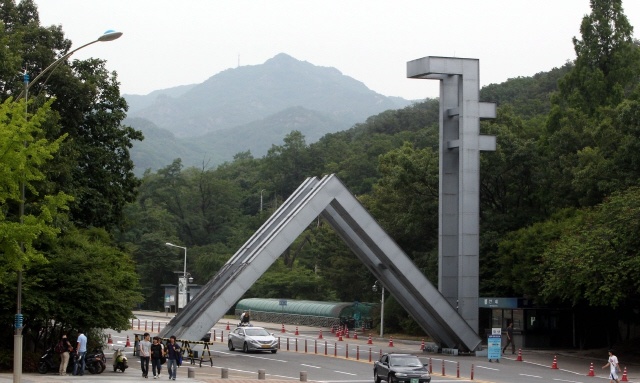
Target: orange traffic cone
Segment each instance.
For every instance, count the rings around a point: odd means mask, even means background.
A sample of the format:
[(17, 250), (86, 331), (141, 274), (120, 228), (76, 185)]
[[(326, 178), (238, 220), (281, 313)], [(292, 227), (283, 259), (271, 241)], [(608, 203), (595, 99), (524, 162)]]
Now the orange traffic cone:
[(518, 351), (518, 355), (516, 361), (523, 361), (522, 357), (522, 353), (520, 348)]
[(354, 329), (354, 334), (353, 339), (356, 340), (358, 339), (357, 331), (358, 330)]
[(625, 381), (626, 382), (628, 381), (627, 372), (627, 368), (625, 367), (623, 371), (623, 375), (621, 381)]
[(551, 369), (558, 369), (557, 361), (557, 357), (554, 355), (553, 363), (552, 364)]
[(130, 341), (129, 336), (127, 336), (126, 341), (125, 347), (131, 347), (131, 345)]
[(390, 347), (394, 347), (393, 343), (393, 339), (391, 335), (388, 346)]
[(110, 333), (108, 336), (108, 344), (111, 344), (109, 345), (113, 344), (112, 338)]
[(230, 326), (228, 321), (227, 323), (226, 330), (230, 330)]
[(421, 343), (420, 350), (423, 351), (424, 351), (425, 347), (425, 343), (423, 338)]
[(595, 375), (594, 371), (594, 367), (593, 362), (591, 362), (588, 374), (587, 375), (587, 376), (594, 377)]
[(295, 334), (296, 336), (299, 335), (298, 326), (296, 326)]
[(323, 339), (323, 337), (322, 330), (319, 330), (319, 334), (318, 339)]
[(282, 326), (281, 333), (285, 333), (286, 331), (285, 332), (285, 327), (283, 323)]
[(349, 330), (347, 327), (345, 331), (346, 335), (346, 338), (350, 338), (349, 331)]
[(372, 338), (370, 334), (368, 338), (367, 344), (373, 344), (372, 342)]
[(339, 330), (337, 334), (338, 336), (338, 341), (343, 341), (342, 333), (341, 329), (340, 332)]

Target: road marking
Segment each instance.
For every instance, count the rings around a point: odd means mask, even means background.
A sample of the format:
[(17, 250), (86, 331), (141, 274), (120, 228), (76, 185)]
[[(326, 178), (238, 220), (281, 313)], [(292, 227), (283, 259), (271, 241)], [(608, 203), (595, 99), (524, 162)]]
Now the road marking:
[(543, 377), (534, 375), (522, 374), (518, 374), (521, 376), (531, 377), (534, 378), (538, 378), (543, 379), (541, 378)]
[(333, 371), (337, 373), (345, 374), (353, 376), (356, 376), (357, 374), (345, 372), (336, 370)]
[(301, 364), (301, 366), (309, 367), (314, 368), (320, 369), (322, 367), (316, 366), (305, 364)]
[(563, 379), (553, 379), (554, 381), (558, 381), (572, 383), (583, 383), (580, 381), (565, 380)]
[(489, 370), (498, 371), (500, 370), (497, 368), (482, 366), (479, 365), (474, 367), (479, 368), (485, 369)]

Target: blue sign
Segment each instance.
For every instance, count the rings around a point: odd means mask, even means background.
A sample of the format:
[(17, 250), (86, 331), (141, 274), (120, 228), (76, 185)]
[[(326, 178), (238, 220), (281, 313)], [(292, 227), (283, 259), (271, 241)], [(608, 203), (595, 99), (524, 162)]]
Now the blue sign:
[(279, 305), (282, 306), (287, 306), (287, 300), (285, 299), (280, 299), (279, 301)]
[(499, 360), (501, 357), (501, 339), (502, 339), (501, 335), (489, 335), (488, 338), (488, 353), (487, 353), (489, 361), (493, 359)]

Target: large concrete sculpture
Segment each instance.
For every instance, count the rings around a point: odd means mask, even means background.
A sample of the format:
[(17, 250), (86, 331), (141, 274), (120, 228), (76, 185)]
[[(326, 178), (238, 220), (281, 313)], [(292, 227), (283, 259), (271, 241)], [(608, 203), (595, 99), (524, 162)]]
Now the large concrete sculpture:
[(199, 294), (186, 305), (184, 309), (165, 326), (161, 334), (164, 338), (174, 334), (179, 338), (197, 340), (204, 336), (211, 328), (242, 296), (269, 267), (320, 214), (332, 226), (354, 253), (428, 334), (443, 347), (475, 350), (481, 341), (477, 334), (420, 271), (409, 258), (377, 223), (358, 201), (334, 175), (307, 179), (236, 253), (203, 288)]
[(426, 57), (407, 62), (407, 77), (418, 79), (432, 79), (440, 81), (440, 102), (439, 163), (439, 289), (442, 294), (474, 330), (478, 328), (479, 268), (479, 222), (480, 150), (495, 150), (496, 144), (495, 136), (480, 136), (480, 118), (496, 118), (496, 104), (479, 102), (479, 60), (475, 59), (440, 57)]

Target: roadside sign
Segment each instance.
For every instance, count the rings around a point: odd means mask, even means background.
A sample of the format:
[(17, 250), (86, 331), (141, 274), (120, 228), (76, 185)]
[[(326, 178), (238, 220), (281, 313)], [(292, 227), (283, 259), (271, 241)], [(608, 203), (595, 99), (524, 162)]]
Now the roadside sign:
[(500, 328), (492, 328), (492, 333), (488, 337), (488, 350), (487, 355), (490, 362), (494, 359), (499, 363), (501, 356), (501, 343), (502, 337)]

